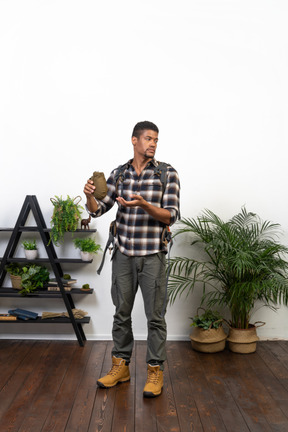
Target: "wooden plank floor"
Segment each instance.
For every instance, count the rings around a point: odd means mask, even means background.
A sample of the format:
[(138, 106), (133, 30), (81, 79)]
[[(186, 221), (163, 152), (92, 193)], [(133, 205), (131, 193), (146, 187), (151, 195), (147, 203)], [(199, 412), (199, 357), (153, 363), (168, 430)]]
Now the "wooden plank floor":
[(108, 390), (96, 388), (96, 379), (110, 370), (112, 342), (88, 341), (82, 349), (76, 341), (40, 341), (0, 340), (0, 432), (52, 432), (97, 432), (189, 432), (228, 431), (239, 432), (288, 431), (288, 341), (258, 342), (257, 353), (245, 355), (235, 354), (228, 350), (215, 354), (203, 354), (193, 351), (189, 342), (167, 342), (167, 360), (164, 376), (164, 388), (161, 396), (154, 399), (143, 399), (142, 393), (146, 378), (146, 342), (137, 341), (130, 367), (131, 381)]

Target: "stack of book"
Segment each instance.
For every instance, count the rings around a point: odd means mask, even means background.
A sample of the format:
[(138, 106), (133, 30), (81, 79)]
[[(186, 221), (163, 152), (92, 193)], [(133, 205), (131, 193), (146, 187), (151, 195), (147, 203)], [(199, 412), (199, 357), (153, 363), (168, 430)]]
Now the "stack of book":
[[(76, 283), (78, 281), (75, 279), (67, 279), (61, 278), (65, 291), (71, 291), (72, 287), (72, 285)], [(47, 289), (49, 291), (60, 291), (60, 288), (56, 279), (57, 278), (52, 278), (54, 279), (50, 279), (48, 284)]]
[(38, 317), (38, 313), (37, 313), (22, 309), (14, 309), (12, 310), (8, 310), (8, 314), (9, 314), (19, 319), (24, 320), (35, 319)]

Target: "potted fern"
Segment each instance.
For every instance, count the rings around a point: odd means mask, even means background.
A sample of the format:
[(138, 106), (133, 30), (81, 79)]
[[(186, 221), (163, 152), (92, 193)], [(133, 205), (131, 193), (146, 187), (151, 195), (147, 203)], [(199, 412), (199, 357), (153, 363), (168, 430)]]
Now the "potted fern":
[(38, 254), (37, 245), (35, 240), (31, 241), (29, 240), (21, 242), (24, 249), (25, 255), (28, 260), (33, 260), (37, 258)]
[(75, 231), (78, 227), (78, 223), (80, 219), (83, 207), (78, 204), (81, 200), (81, 197), (77, 197), (73, 199), (68, 195), (66, 200), (61, 197), (63, 196), (55, 196), (55, 198), (49, 198), (54, 207), (53, 212), (51, 219), (51, 224), (50, 239), (49, 244), (52, 240), (56, 247), (64, 241), (64, 236), (65, 232), (70, 231)]
[[(196, 285), (201, 284), (203, 291), (202, 301), (209, 307), (218, 306), (225, 306), (229, 309), (231, 320), (228, 340), (230, 349), (235, 352), (255, 352), (257, 339), (256, 328), (251, 322), (251, 316), (256, 302), (260, 302), (274, 310), (278, 303), (288, 304), (288, 281), (287, 277), (288, 263), (286, 259), (288, 248), (278, 242), (280, 226), (269, 221), (262, 221), (259, 216), (254, 213), (249, 212), (243, 207), (240, 212), (226, 222), (210, 210), (205, 210), (200, 217), (181, 220), (181, 226), (174, 235), (187, 234), (192, 234), (191, 245), (192, 258), (184, 257), (174, 257), (170, 262), (170, 269), (169, 291), (171, 304), (184, 292), (188, 293), (193, 290)], [(236, 330), (240, 330), (240, 348), (237, 342)]]
[(80, 250), (81, 259), (84, 261), (90, 261), (93, 259), (93, 255), (98, 253), (101, 249), (100, 245), (96, 243), (94, 239), (90, 237), (86, 238), (75, 238), (74, 241), (74, 246)]
[[(198, 308), (197, 315), (191, 318), (192, 320), (191, 326), (194, 328), (190, 336), (191, 344), (193, 349), (197, 351), (208, 353), (213, 353), (223, 351), (225, 347), (227, 335), (224, 331), (223, 327), (223, 323), (224, 319), (219, 312), (209, 309)], [(201, 314), (198, 312), (203, 309), (203, 313)]]
[(12, 287), (12, 288), (17, 289), (22, 289), (22, 277), (23, 271), (22, 266), (18, 263), (10, 263), (5, 266), (5, 269), (10, 276)]

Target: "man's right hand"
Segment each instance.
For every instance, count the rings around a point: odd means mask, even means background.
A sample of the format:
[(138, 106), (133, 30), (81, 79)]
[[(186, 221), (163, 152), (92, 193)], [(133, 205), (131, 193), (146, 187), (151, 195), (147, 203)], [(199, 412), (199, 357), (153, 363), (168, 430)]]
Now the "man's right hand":
[(83, 190), (84, 194), (88, 197), (86, 198), (90, 198), (93, 194), (96, 188), (95, 187), (93, 181), (89, 179), (88, 181), (87, 179), (87, 182), (84, 187), (84, 192)]
[(90, 212), (94, 213), (97, 211), (98, 207), (98, 206), (93, 194), (96, 188), (94, 185), (93, 181), (89, 179), (85, 185), (83, 191), (86, 196), (87, 200), (87, 207)]

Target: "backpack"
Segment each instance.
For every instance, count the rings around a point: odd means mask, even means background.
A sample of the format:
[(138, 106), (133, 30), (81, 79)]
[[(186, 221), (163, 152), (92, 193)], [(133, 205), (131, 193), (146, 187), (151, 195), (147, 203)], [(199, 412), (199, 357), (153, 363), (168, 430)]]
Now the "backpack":
[[(96, 274), (100, 275), (104, 264), (106, 253), (109, 247), (110, 251), (114, 248), (114, 241), (116, 234), (116, 220), (111, 222), (109, 229), (109, 234), (108, 238), (103, 254), (102, 260)], [(168, 164), (164, 162), (158, 162), (158, 166), (153, 166), (154, 174), (159, 177), (162, 184), (162, 197), (161, 201), (163, 200), (164, 190), (165, 192), (167, 181), (167, 168)], [(116, 189), (121, 181), (123, 183), (125, 176), (125, 172), (130, 164), (126, 163), (125, 164), (118, 166), (117, 170), (115, 174), (115, 185)], [(166, 246), (172, 239), (172, 238), (169, 226), (164, 226), (163, 232), (161, 236), (161, 240)], [(111, 243), (113, 245), (110, 247)]]

